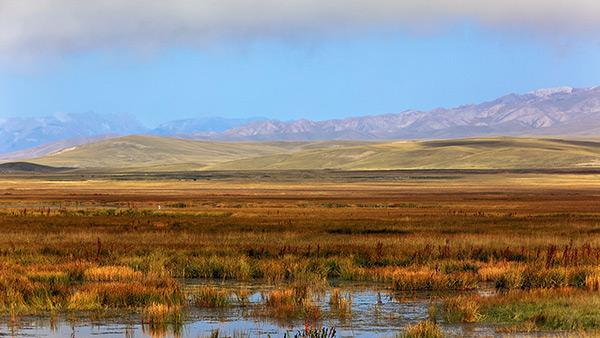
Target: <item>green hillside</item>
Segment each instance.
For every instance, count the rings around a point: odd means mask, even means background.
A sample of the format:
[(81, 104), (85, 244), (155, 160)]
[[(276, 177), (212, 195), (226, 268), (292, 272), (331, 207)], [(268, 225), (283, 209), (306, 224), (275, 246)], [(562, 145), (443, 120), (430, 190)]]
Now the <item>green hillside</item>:
[(371, 144), (332, 149), (317, 149), (300, 151), (295, 153), (264, 156), (256, 158), (238, 160), (212, 165), (209, 169), (228, 170), (297, 169), (334, 169), (357, 170), (396, 169), (499, 169), (600, 167), (600, 143), (543, 139), (511, 138), (490, 138), (486, 139), (472, 139), (429, 141), (398, 142)]
[(291, 142), (225, 142), (197, 141), (145, 136), (131, 136), (107, 140), (65, 150), (49, 156), (29, 160), (39, 164), (66, 167), (144, 170), (148, 171), (181, 170), (261, 170), (316, 169), (369, 170), (386, 169), (480, 169), (573, 168), (600, 167), (600, 142), (553, 139), (519, 138), (483, 138), (425, 141), (369, 142), (355, 141)]
[(124, 137), (105, 140), (90, 144), (69, 148), (50, 155), (29, 160), (35, 163), (53, 166), (86, 168), (121, 169), (137, 169), (154, 171), (171, 170), (198, 170), (214, 164), (241, 159), (295, 152), (314, 147), (321, 149), (331, 147), (342, 147), (356, 145), (356, 142), (253, 142), (228, 142), (198, 141), (161, 137), (134, 135)]

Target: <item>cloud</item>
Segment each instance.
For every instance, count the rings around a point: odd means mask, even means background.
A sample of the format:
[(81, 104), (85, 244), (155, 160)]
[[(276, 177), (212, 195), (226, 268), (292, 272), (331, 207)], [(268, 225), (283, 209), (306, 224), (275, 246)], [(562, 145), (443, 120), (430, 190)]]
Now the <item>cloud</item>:
[(411, 32), (443, 29), (461, 21), (475, 22), (493, 29), (504, 29), (544, 35), (591, 35), (600, 33), (600, 1), (596, 0), (89, 0), (0, 0), (0, 54), (6, 57), (33, 58), (103, 49), (121, 48), (139, 50), (152, 50), (179, 45), (196, 47), (223, 40), (234, 39), (285, 38), (291, 37), (318, 36), (322, 34), (353, 34), (380, 28), (392, 28)]

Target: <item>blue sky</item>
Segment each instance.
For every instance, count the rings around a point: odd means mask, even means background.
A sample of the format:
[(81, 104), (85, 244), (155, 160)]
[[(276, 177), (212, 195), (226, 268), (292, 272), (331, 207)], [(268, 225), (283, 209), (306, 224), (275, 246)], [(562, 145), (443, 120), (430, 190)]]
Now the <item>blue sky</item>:
[(566, 34), (557, 39), (548, 34), (526, 33), (502, 27), (484, 25), (464, 20), (430, 31), (416, 33), (399, 28), (381, 30), (357, 29), (345, 34), (315, 34), (284, 37), (266, 34), (244, 38), (221, 38), (199, 45), (188, 43), (163, 44), (148, 51), (133, 50), (121, 44), (108, 42), (99, 46), (76, 48), (67, 52), (39, 49), (35, 59), (20, 63), (17, 56), (0, 62), (0, 117), (50, 115), (61, 112), (74, 113), (88, 112), (132, 114), (149, 126), (174, 119), (210, 116), (235, 117), (261, 116), (286, 120), (299, 118), (324, 119), (397, 112), (407, 109), (430, 109), (484, 101), (512, 92), (524, 92), (538, 88), (558, 86), (588, 87), (600, 85), (600, 40), (591, 34)]

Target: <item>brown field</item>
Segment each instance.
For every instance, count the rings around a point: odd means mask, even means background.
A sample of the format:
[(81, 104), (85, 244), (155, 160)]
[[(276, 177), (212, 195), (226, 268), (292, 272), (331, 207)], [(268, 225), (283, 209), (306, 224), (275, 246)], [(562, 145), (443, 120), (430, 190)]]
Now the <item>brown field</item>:
[[(4, 177), (0, 182), (0, 311), (10, 316), (64, 312), (132, 311), (140, 314), (146, 323), (181, 322), (180, 310), (190, 306), (215, 307), (228, 306), (229, 298), (217, 289), (205, 289), (187, 298), (175, 278), (201, 278), (245, 280), (263, 280), (281, 287), (266, 297), (265, 312), (307, 317), (313, 312), (307, 296), (306, 284), (321, 285), (332, 279), (355, 281), (378, 281), (398, 290), (462, 291), (493, 287), (499, 292), (490, 297), (445, 294), (436, 316), (443, 321), (502, 323), (506, 330), (552, 329), (561, 330), (594, 330), (600, 328), (600, 235), (600, 175), (593, 173), (464, 173), (347, 174), (320, 181), (317, 176), (269, 175), (247, 178), (137, 180)], [(347, 306), (335, 298), (336, 307)]]

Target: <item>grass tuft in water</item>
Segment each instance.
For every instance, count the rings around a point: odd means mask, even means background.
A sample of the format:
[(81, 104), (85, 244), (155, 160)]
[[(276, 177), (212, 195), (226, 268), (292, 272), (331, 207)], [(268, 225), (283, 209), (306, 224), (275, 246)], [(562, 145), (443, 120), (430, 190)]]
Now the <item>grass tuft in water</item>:
[(403, 333), (396, 336), (398, 338), (443, 338), (444, 335), (440, 328), (438, 324), (434, 323), (433, 321), (427, 320), (418, 323), (407, 327)]
[(224, 308), (230, 305), (231, 301), (229, 292), (217, 288), (212, 286), (201, 286), (191, 294), (192, 298), (194, 304), (199, 307), (206, 308)]

